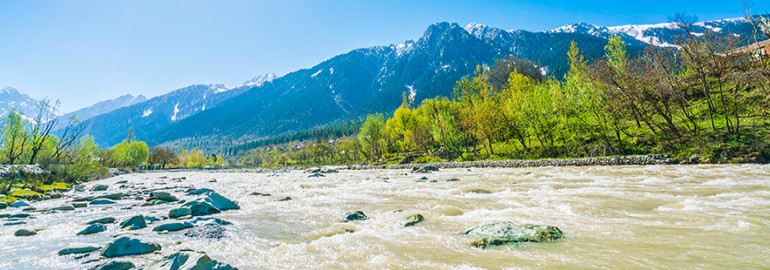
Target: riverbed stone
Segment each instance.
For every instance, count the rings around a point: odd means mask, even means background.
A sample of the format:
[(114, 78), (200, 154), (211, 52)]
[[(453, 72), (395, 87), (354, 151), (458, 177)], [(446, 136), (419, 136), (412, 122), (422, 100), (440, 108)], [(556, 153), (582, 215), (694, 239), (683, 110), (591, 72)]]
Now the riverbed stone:
[(212, 259), (203, 252), (199, 252), (188, 250), (183, 250), (165, 257), (142, 267), (145, 270), (166, 270), (170, 269), (179, 270), (193, 270), (197, 269), (216, 270), (232, 270), (237, 269), (227, 264), (224, 264)]
[(75, 207), (70, 205), (64, 205), (66, 206), (61, 206), (50, 209), (50, 210), (59, 211), (71, 211), (75, 210)]
[(193, 227), (193, 225), (187, 222), (183, 222), (185, 223), (169, 223), (157, 226), (152, 230), (161, 232), (166, 231), (171, 232), (191, 228)]
[(185, 216), (192, 215), (192, 211), (188, 208), (181, 207), (183, 208), (178, 208), (170, 210), (168, 216), (170, 218), (177, 218)]
[(465, 232), (465, 234), (476, 238), (471, 244), (476, 247), (485, 248), (492, 246), (496, 246), (521, 243), (526, 242), (551, 242), (564, 237), (561, 230), (554, 226), (532, 225), (533, 224), (518, 225), (511, 222), (498, 222), (481, 225), (473, 228)]
[(124, 236), (116, 239), (109, 243), (107, 247), (102, 251), (102, 256), (109, 258), (134, 255), (138, 255), (150, 253), (161, 249), (160, 245), (156, 243), (144, 242), (144, 241), (126, 236)]
[(84, 197), (79, 197), (73, 198), (73, 202), (88, 202), (93, 200), (95, 198), (92, 196), (88, 196)]
[(25, 221), (14, 221), (12, 222), (4, 223), (3, 226), (11, 226), (27, 224)]
[(123, 195), (124, 196), (126, 195), (122, 193), (113, 193), (111, 194), (103, 195), (95, 197), (97, 199), (103, 199), (118, 200), (122, 199)]
[(8, 204), (5, 202), (0, 202), (0, 209), (4, 209), (8, 207)]
[(88, 222), (87, 225), (98, 224), (109, 224), (114, 223), (116, 222), (116, 218), (112, 217), (104, 217), (106, 218), (101, 218), (93, 220)]
[(213, 217), (198, 217), (193, 220), (188, 223), (190, 223), (196, 226), (217, 225), (231, 225), (232, 223), (228, 221)]
[(235, 210), (240, 209), (239, 205), (233, 201), (232, 201), (217, 193), (212, 191), (205, 195), (204, 200), (208, 202), (213, 206), (222, 211), (231, 210)]
[(91, 205), (99, 205), (108, 204), (112, 204), (116, 203), (115, 201), (107, 199), (95, 199), (90, 202)]
[(167, 192), (153, 192), (149, 195), (159, 200), (167, 202), (174, 202), (179, 200), (179, 199)]
[(76, 202), (71, 205), (75, 208), (85, 208), (87, 207), (87, 203), (81, 202)]
[(135, 266), (132, 262), (126, 261), (111, 260), (111, 261), (106, 262), (98, 265), (92, 268), (89, 269), (91, 270), (126, 270), (135, 268)]
[(103, 191), (108, 189), (108, 185), (100, 184), (93, 186), (91, 190), (94, 191)]
[(183, 235), (187, 237), (203, 238), (208, 239), (213, 239), (218, 240), (226, 237), (225, 233), (226, 229), (224, 227), (216, 225), (207, 225), (203, 226), (198, 226), (188, 229)]
[(188, 195), (200, 195), (205, 194), (209, 192), (213, 192), (213, 190), (206, 188), (202, 188), (198, 189), (194, 189), (187, 192)]
[(123, 228), (127, 228), (128, 230), (132, 230), (139, 229), (147, 227), (145, 219), (143, 215), (137, 215), (139, 216), (134, 216), (120, 223), (120, 227)]
[(107, 227), (102, 224), (92, 224), (88, 226), (88, 227), (81, 231), (76, 234), (79, 235), (86, 235), (93, 234), (105, 231)]
[(404, 227), (407, 227), (412, 226), (424, 220), (424, 217), (420, 214), (414, 214), (416, 215), (412, 215), (404, 219), (405, 222)]
[(30, 236), (35, 235), (38, 233), (33, 230), (24, 228), (17, 230), (14, 234), (14, 236), (20, 237), (25, 236)]
[(101, 249), (101, 247), (97, 246), (76, 246), (74, 247), (70, 247), (63, 249), (58, 252), (58, 255), (61, 256), (73, 254), (77, 254), (88, 253)]
[(10, 204), (10, 206), (15, 208), (26, 207), (30, 205), (25, 201), (23, 201), (19, 200), (21, 201), (16, 201)]
[(30, 214), (26, 213), (16, 213), (18, 214), (13, 214), (8, 217), (11, 218), (16, 218), (20, 219), (23, 218), (27, 218), (31, 216)]
[(220, 210), (209, 203), (204, 201), (198, 200), (194, 200), (196, 201), (191, 201), (184, 204), (184, 206), (190, 209), (192, 216), (202, 216), (214, 214), (222, 212)]
[(349, 213), (347, 214), (346, 218), (346, 222), (360, 220), (366, 220), (368, 217), (361, 211), (355, 211), (357, 212)]

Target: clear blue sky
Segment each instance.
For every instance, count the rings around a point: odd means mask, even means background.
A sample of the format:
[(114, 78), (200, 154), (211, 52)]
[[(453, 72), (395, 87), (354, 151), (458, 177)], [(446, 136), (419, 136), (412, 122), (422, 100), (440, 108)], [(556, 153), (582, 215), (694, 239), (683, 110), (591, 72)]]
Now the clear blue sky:
[[(742, 16), (740, 0), (705, 1), (494, 1), (349, 1), (345, 0), (325, 1), (280, 0), (266, 1), (169, 1), (159, 0), (137, 1), (75, 1), (24, 1), (0, 0), (0, 87), (11, 86), (35, 98), (61, 99), (63, 111), (70, 111), (127, 93), (142, 94), (151, 97), (195, 83), (223, 83), (232, 87), (259, 74), (274, 73), (281, 75), (302, 68), (307, 68), (336, 55), (356, 48), (400, 43), (408, 39), (418, 39), (429, 24), (443, 21), (456, 22), (462, 25), (475, 22), (500, 28), (538, 31), (576, 22), (586, 22), (605, 26), (666, 22), (669, 15), (682, 12), (698, 16), (702, 21)], [(756, 9), (767, 9), (768, 3), (756, 1)]]

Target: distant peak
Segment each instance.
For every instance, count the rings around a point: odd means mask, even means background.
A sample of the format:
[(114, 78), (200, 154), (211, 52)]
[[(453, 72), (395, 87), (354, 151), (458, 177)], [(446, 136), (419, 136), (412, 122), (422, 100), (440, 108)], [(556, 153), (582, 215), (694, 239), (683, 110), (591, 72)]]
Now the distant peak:
[(6, 87), (1, 90), (0, 89), (0, 93), (9, 94), (19, 94), (18, 90), (12, 87)]
[(253, 86), (260, 86), (277, 78), (277, 77), (278, 76), (273, 73), (267, 73), (267, 74), (255, 76), (255, 77), (251, 79), (244, 82), (244, 85)]

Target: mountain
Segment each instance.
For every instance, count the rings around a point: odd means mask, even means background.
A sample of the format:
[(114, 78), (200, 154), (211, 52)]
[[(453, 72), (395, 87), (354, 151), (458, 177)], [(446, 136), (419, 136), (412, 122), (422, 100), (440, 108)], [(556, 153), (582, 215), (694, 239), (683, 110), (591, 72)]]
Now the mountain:
[(21, 93), (16, 89), (11, 87), (7, 87), (0, 90), (0, 116), (4, 117), (4, 116), (14, 108), (28, 119), (32, 119), (33, 116), (37, 115), (38, 109), (36, 105), (38, 101), (25, 94)]
[(65, 114), (59, 117), (59, 123), (65, 123), (71, 116), (76, 115), (80, 121), (84, 121), (99, 115), (107, 113), (123, 107), (146, 101), (146, 97), (142, 95), (134, 96), (130, 94), (126, 94), (117, 98), (103, 101), (97, 103), (88, 107), (80, 109), (76, 111)]
[[(369, 113), (380, 112), (390, 113), (401, 104), (404, 91), (412, 96), (417, 104), (424, 99), (439, 96), (452, 96), (456, 80), (473, 73), (478, 64), (493, 64), (495, 60), (511, 55), (532, 60), (540, 65), (543, 71), (558, 77), (563, 75), (567, 68), (567, 51), (572, 40), (577, 41), (590, 59), (602, 56), (607, 40), (589, 35), (570, 33), (535, 33), (524, 31), (510, 31), (474, 24), (463, 27), (455, 23), (445, 23), (432, 24), (418, 41), (407, 41), (402, 44), (359, 49), (334, 57), (311, 68), (293, 72), (223, 102), (218, 106), (174, 123), (161, 131), (146, 138), (153, 144), (196, 138), (218, 141), (219, 145), (316, 127), (347, 119), (359, 119)], [(632, 54), (640, 51), (642, 47), (628, 46)]]
[(276, 76), (272, 74), (259, 76), (237, 87), (228, 87), (221, 84), (193, 85), (172, 91), (166, 94), (95, 116), (82, 122), (85, 134), (93, 136), (98, 144), (109, 147), (122, 141), (127, 135), (129, 129), (133, 129), (136, 138), (145, 140), (158, 130), (197, 113), (202, 112), (214, 107), (223, 101), (238, 95), (252, 88), (273, 80)]
[[(677, 27), (676, 23), (667, 23), (640, 25), (628, 25), (608, 27), (595, 25), (587, 23), (576, 23), (563, 26), (556, 29), (545, 31), (547, 33), (579, 33), (607, 39), (611, 36), (620, 36), (626, 44), (643, 46), (648, 44), (661, 47), (677, 47), (675, 44), (675, 38), (685, 34), (685, 31)], [(744, 38), (748, 38), (752, 36), (753, 28), (746, 18), (733, 18), (703, 22), (693, 24), (691, 31), (696, 35), (700, 35), (707, 31), (711, 31), (719, 33), (732, 34)]]

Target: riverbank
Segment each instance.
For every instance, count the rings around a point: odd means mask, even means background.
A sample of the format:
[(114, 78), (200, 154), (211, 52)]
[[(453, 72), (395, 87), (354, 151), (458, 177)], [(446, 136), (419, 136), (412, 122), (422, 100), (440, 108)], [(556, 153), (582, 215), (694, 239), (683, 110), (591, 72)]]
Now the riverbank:
[(433, 167), (446, 169), (453, 168), (508, 168), (531, 167), (551, 167), (574, 166), (606, 166), (629, 165), (662, 165), (679, 164), (682, 162), (667, 155), (637, 155), (635, 156), (595, 157), (589, 158), (567, 159), (550, 159), (528, 160), (477, 161), (461, 162), (445, 162), (418, 164), (367, 165), (350, 165), (339, 167), (354, 170), (389, 169), (405, 169)]

